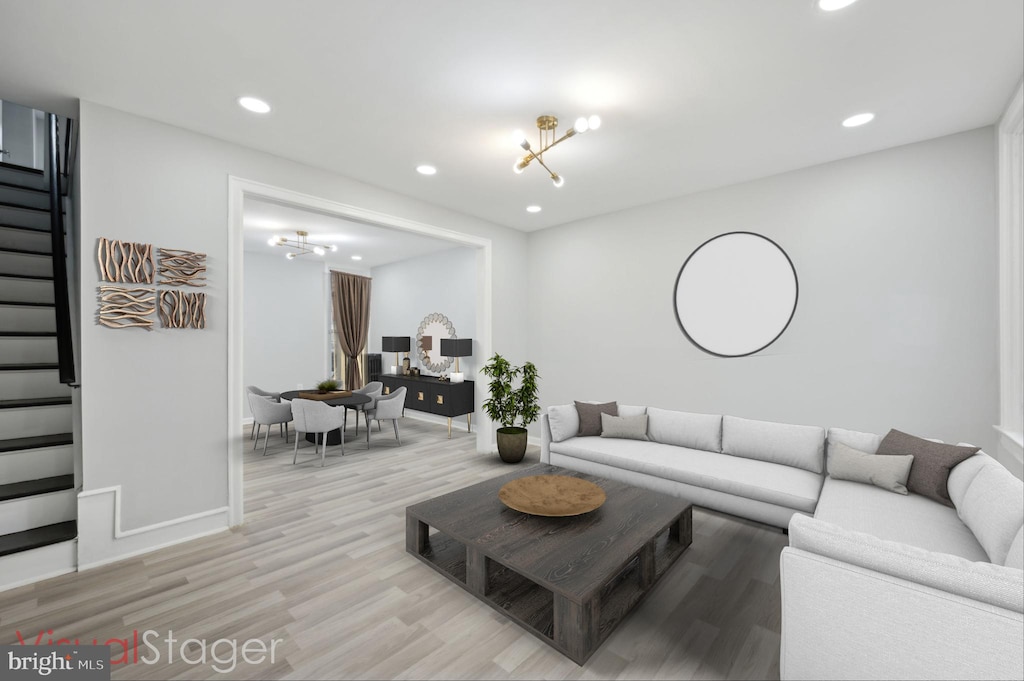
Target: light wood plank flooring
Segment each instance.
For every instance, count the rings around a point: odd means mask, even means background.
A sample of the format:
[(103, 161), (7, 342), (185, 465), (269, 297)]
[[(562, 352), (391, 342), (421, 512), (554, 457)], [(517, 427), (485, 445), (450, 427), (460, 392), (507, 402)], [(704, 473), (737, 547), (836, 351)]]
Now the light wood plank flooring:
[[(95, 569), (0, 593), (0, 642), (17, 644), (16, 629), (34, 638), (41, 629), (54, 630), (55, 637), (107, 640), (151, 629), (183, 639), (282, 639), (274, 664), (239, 665), (228, 675), (176, 659), (156, 665), (131, 664), (113, 668), (118, 679), (435, 679), (607, 679), (777, 678), (780, 625), (779, 554), (788, 541), (779, 531), (701, 511), (694, 512), (694, 543), (639, 608), (628, 617), (583, 668), (576, 665), (404, 552), (404, 506), (507, 472), (509, 465), (474, 452), (475, 436), (456, 431), (449, 442), (445, 427), (405, 418), (402, 423), (403, 447), (396, 447), (392, 432), (374, 433), (374, 448), (352, 443), (343, 458), (333, 447), (322, 470), (309, 444), (293, 467), (291, 446), (272, 435), (267, 457), (252, 452), (246, 428), (245, 492), (246, 522), (241, 528)], [(540, 453), (533, 448), (525, 463), (536, 462)]]

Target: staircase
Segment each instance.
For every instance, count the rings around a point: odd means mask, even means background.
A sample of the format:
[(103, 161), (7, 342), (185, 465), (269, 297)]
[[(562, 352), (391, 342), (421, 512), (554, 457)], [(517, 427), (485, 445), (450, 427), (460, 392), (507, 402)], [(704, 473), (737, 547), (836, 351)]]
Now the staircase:
[(60, 382), (49, 189), (42, 171), (0, 163), (0, 590), (76, 569), (77, 559), (77, 492), (75, 483), (72, 423), (72, 388)]

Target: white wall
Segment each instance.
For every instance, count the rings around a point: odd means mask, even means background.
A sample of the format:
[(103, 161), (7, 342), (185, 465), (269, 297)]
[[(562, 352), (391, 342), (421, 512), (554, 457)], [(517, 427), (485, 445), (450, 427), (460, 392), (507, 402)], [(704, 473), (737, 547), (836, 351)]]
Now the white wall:
[[(449, 318), (459, 338), (474, 338), (476, 328), (477, 256), (475, 249), (461, 247), (372, 268), (372, 283), (369, 352), (381, 353), (382, 336), (410, 336), (412, 350), (410, 354), (412, 365), (431, 375), (436, 374), (422, 367), (416, 350), (416, 334), (420, 324), (426, 315), (437, 312)], [(460, 358), (460, 368), (469, 380), (475, 380), (480, 357)], [(394, 353), (383, 353), (382, 362), (385, 372), (394, 362)], [(436, 363), (441, 356), (436, 346), (430, 354)]]
[[(276, 392), (310, 387), (330, 376), (328, 340), (329, 288), (325, 265), (322, 260), (306, 258), (286, 259), (282, 254), (266, 255), (246, 252), (244, 256), (244, 300), (243, 383)], [(251, 416), (246, 399), (243, 410), (246, 417)]]
[[(81, 102), (82, 339), (83, 463), (84, 490), (80, 503), (80, 564), (87, 565), (187, 537), (193, 525), (197, 534), (227, 523), (229, 442), (227, 378), (229, 358), (227, 306), (228, 178), (234, 176), (490, 239), (493, 244), (493, 299), (502, 303), (493, 309), (493, 342), (514, 357), (526, 355), (526, 301), (521, 282), (528, 254), (525, 234), (304, 165), (95, 104)], [(98, 271), (95, 265), (96, 240), (102, 236), (207, 252), (208, 256), (207, 329), (202, 331), (168, 330), (111, 330), (94, 325)], [(124, 531), (143, 530), (125, 542), (111, 541), (109, 499), (114, 493), (86, 494), (119, 486), (121, 490), (121, 524)]]
[[(986, 128), (585, 220), (530, 235), (530, 358), (540, 367), (542, 405), (593, 399), (880, 432), (893, 427), (924, 436), (971, 441), (994, 452), (993, 426), (997, 418), (997, 248), (994, 131)], [(729, 359), (712, 357), (690, 344), (678, 327), (673, 310), (674, 281), (685, 258), (707, 238), (733, 230), (756, 231), (778, 242), (793, 260), (799, 277), (799, 305), (789, 329), (774, 345), (752, 357)]]

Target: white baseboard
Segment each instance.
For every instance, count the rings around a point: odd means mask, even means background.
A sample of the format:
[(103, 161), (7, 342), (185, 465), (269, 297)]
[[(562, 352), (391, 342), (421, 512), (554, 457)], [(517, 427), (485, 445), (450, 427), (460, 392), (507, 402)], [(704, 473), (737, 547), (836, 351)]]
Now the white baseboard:
[(85, 570), (212, 534), (229, 529), (228, 506), (222, 507), (129, 530), (121, 530), (121, 486), (110, 487), (82, 492), (78, 495), (78, 529), (79, 533), (78, 556), (79, 570)]

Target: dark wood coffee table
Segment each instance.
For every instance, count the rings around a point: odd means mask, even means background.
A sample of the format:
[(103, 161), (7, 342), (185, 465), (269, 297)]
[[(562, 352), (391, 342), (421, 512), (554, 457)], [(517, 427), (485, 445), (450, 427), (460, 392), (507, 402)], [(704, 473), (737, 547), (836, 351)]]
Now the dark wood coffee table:
[[(579, 664), (583, 664), (689, 546), (692, 539), (692, 505), (688, 501), (621, 483), (542, 464), (513, 472), (406, 508), (406, 550)], [(558, 518), (531, 516), (505, 507), (498, 498), (498, 489), (513, 478), (547, 474), (569, 475), (592, 481), (604, 489), (608, 500), (598, 509), (582, 516)]]

